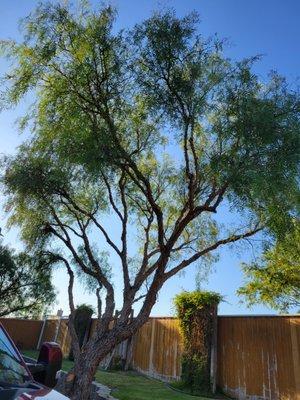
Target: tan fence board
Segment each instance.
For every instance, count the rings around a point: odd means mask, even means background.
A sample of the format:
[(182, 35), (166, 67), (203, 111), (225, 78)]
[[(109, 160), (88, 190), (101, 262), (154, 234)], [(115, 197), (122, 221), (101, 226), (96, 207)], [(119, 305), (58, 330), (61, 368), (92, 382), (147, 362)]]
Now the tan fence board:
[(178, 327), (178, 320), (171, 318), (150, 318), (148, 322), (143, 326), (135, 336), (133, 344), (133, 358), (132, 363), (134, 368), (150, 376), (162, 379), (166, 381), (177, 379), (180, 377), (180, 366), (181, 344), (181, 339)]
[(42, 325), (42, 321), (36, 320), (25, 320), (10, 318), (2, 318), (0, 321), (9, 334), (13, 339), (18, 348), (23, 349), (31, 349), (37, 347), (38, 340)]
[(300, 396), (299, 351), (300, 323), (300, 317), (290, 317), (286, 316), (272, 317), (219, 317), (218, 334), (218, 384), (228, 394), (238, 399), (291, 400), (299, 400)]

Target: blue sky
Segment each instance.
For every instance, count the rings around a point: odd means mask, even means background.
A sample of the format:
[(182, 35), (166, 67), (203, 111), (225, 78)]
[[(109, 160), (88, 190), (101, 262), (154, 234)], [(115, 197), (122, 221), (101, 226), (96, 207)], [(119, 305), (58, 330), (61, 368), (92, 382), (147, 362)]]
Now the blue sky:
[[(152, 11), (160, 8), (173, 7), (180, 17), (191, 11), (195, 10), (199, 12), (201, 20), (199, 32), (206, 36), (217, 33), (219, 37), (228, 38), (230, 45), (225, 54), (235, 59), (252, 56), (258, 54), (264, 54), (263, 60), (256, 66), (256, 72), (264, 79), (269, 71), (273, 69), (286, 76), (291, 85), (295, 85), (300, 74), (300, 47), (299, 43), (300, 31), (300, 0), (253, 0), (249, 1), (227, 0), (177, 0), (161, 1), (139, 0), (116, 0), (109, 2), (117, 7), (118, 14), (117, 28), (127, 28), (140, 21), (150, 15)], [(242, 248), (238, 252), (228, 249), (222, 251), (220, 261), (215, 265), (214, 270), (203, 287), (220, 292), (225, 296), (226, 301), (220, 305), (220, 314), (259, 314), (273, 313), (275, 312), (262, 306), (258, 306), (248, 309), (245, 305), (241, 305), (235, 293), (242, 281), (242, 275), (239, 266), (242, 261), (248, 260), (251, 256), (250, 248)], [(27, 15), (39, 2), (34, 0), (0, 0), (0, 39), (19, 38), (18, 23), (19, 19)], [(195, 287), (195, 271), (193, 266), (186, 273), (169, 281), (162, 290), (157, 304), (153, 310), (153, 315), (168, 315), (172, 313), (172, 299), (174, 295), (183, 289), (192, 291)], [(0, 113), (0, 153), (12, 154), (24, 138), (18, 134), (14, 122), (24, 109), (24, 104), (16, 109)], [(66, 277), (62, 271), (56, 271), (54, 281), (58, 291), (58, 303), (55, 308), (62, 307), (66, 315), (68, 311), (66, 289), (67, 282)], [(16, 230), (5, 232), (5, 242), (16, 248), (21, 247)], [(78, 304), (83, 302), (94, 303), (94, 299), (86, 294), (81, 287), (76, 287), (76, 300)], [(5, 71), (5, 64), (0, 60), (0, 72)], [(96, 5), (101, 2), (91, 1)], [(0, 224), (4, 224), (4, 216)]]

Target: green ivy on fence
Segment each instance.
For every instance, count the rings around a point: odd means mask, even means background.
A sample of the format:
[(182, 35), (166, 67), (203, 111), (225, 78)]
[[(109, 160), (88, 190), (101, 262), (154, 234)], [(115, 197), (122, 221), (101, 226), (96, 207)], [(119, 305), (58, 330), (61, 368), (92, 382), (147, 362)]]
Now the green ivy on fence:
[(183, 337), (184, 351), (182, 357), (182, 369), (181, 382), (176, 386), (193, 394), (211, 394), (210, 367), (211, 347), (214, 325), (214, 318), (216, 318), (216, 312), (218, 303), (222, 300), (222, 296), (214, 292), (195, 291), (193, 292), (184, 292), (176, 296), (174, 302), (179, 320), (181, 332)]

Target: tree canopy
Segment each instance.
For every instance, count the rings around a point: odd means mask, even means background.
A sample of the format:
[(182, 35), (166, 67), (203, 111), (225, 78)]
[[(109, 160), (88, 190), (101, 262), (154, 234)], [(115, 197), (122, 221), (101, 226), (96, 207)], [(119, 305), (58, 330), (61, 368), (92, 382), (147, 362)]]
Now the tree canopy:
[(51, 282), (51, 270), (49, 267), (49, 259), (44, 256), (39, 256), (36, 254), (32, 256), (25, 252), (17, 253), (7, 247), (0, 245), (0, 317), (11, 315), (37, 316), (45, 312), (48, 306), (52, 304), (55, 299), (55, 292)]
[[(256, 57), (236, 62), (224, 57), (223, 42), (215, 38), (207, 39), (197, 33), (198, 18), (195, 12), (181, 19), (172, 11), (156, 13), (130, 30), (116, 32), (114, 25), (117, 12), (109, 6), (93, 12), (83, 1), (81, 11), (60, 4), (42, 3), (23, 23), (24, 40), (20, 43), (8, 41), (1, 44), (12, 63), (5, 80), (6, 94), (2, 106), (12, 106), (29, 94), (35, 98), (28, 112), (20, 122), (20, 127), (31, 129), (31, 140), (20, 147), (17, 155), (7, 159), (3, 181), (5, 185), (12, 224), (18, 225), (29, 248), (52, 252), (66, 268), (70, 277), (69, 291), (71, 322), (74, 314), (73, 288), (75, 268), (88, 276), (97, 295), (100, 325), (84, 350), (80, 349), (73, 329), (74, 356), (78, 374), (77, 398), (83, 399), (87, 383), (79, 372), (79, 365), (96, 366), (115, 344), (127, 338), (147, 319), (162, 286), (170, 278), (196, 261), (212, 262), (215, 250), (226, 244), (249, 238), (259, 231), (270, 238), (283, 237), (291, 228), (294, 219), (298, 214), (298, 182), (300, 139), (300, 100), (298, 91), (292, 91), (284, 78), (273, 72), (264, 82), (253, 71), (253, 64), (260, 59)], [(114, 329), (108, 330), (115, 308), (115, 290), (113, 281), (118, 275), (123, 280), (123, 301)], [(131, 309), (139, 301), (140, 307), (137, 318), (130, 320)], [(112, 252), (119, 258), (119, 265), (111, 261)], [(235, 223), (226, 223), (230, 211)], [(117, 227), (112, 234), (112, 223)]]

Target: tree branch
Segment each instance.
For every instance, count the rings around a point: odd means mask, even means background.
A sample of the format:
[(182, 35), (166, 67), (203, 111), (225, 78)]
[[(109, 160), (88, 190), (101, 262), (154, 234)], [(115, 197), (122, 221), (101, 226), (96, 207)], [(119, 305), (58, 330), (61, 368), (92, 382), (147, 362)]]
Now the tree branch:
[(197, 260), (202, 256), (212, 251), (225, 244), (232, 243), (249, 237), (255, 234), (263, 229), (264, 228), (256, 228), (254, 229), (242, 234), (229, 236), (228, 238), (223, 239), (219, 240), (212, 245), (196, 253), (191, 257), (182, 261), (182, 262), (172, 269), (164, 274), (164, 280), (166, 280)]

